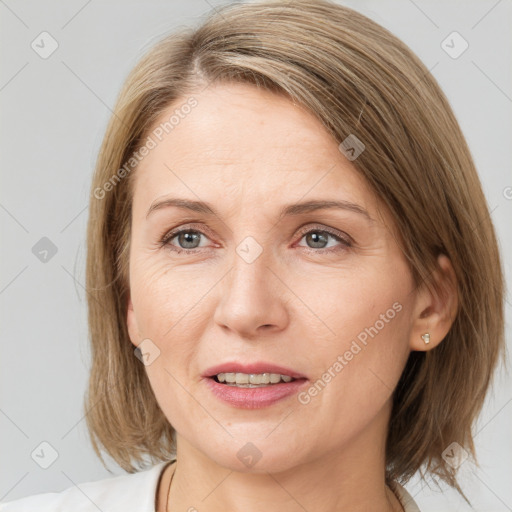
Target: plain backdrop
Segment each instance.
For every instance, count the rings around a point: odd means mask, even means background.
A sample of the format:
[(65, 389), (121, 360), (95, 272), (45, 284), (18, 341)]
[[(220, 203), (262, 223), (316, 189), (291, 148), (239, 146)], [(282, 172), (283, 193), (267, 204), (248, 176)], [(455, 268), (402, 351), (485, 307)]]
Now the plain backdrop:
[[(208, 0), (167, 1), (75, 0), (64, 2), (45, 0), (0, 0), (1, 75), (0, 80), (1, 121), (1, 191), (0, 202), (1, 252), (0, 297), (1, 310), (0, 427), (0, 501), (8, 501), (34, 493), (62, 490), (75, 484), (125, 473), (107, 456), (112, 473), (108, 473), (94, 454), (86, 430), (82, 405), (90, 361), (87, 337), (85, 290), (85, 235), (90, 181), (99, 145), (122, 82), (141, 54), (160, 38), (180, 26), (198, 24), (210, 10), (223, 2)], [(512, 199), (511, 149), (512, 73), (512, 1), (345, 0), (340, 2), (370, 17), (396, 34), (420, 57), (439, 82), (450, 101), (472, 151), (499, 236), (506, 274), (510, 280)], [(510, 375), (500, 371), (475, 430), (481, 468), (461, 465), (461, 486), (478, 511), (512, 511), (512, 388)], [(417, 476), (406, 485), (423, 512), (472, 510), (453, 490), (421, 482)], [(455, 31), (460, 35), (451, 46), (461, 50), (465, 40), (469, 46), (457, 59), (447, 53), (445, 40)], [(54, 454), (58, 458), (45, 470), (36, 462), (38, 453)], [(507, 304), (507, 341), (510, 346), (510, 298)], [(52, 50), (51, 44), (59, 47), (45, 59), (39, 53)], [(34, 49), (42, 36), (47, 43)]]

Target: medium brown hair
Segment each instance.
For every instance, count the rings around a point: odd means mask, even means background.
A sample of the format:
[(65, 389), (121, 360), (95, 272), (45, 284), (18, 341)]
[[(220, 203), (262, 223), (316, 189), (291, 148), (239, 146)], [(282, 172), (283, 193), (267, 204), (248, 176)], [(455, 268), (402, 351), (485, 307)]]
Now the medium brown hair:
[(450, 258), (457, 278), (458, 310), (449, 333), (438, 346), (427, 352), (412, 351), (395, 391), (386, 449), (386, 477), (404, 483), (418, 470), (436, 475), (460, 491), (454, 470), (441, 455), (452, 442), (457, 442), (476, 460), (471, 427), (480, 410), (504, 345), (503, 278), (496, 237), (487, 205), (468, 146), (448, 102), (433, 76), (415, 54), (391, 32), (354, 10), (323, 0), (276, 1), (226, 5), (196, 28), (181, 30), (168, 36), (152, 47), (129, 74), (120, 94), (102, 144), (92, 182), (87, 238), (87, 269), (88, 313), (93, 364), (85, 403), (87, 422), (95, 452), (101, 458), (101, 447), (128, 473), (144, 466), (145, 455), (153, 462), (174, 458), (175, 433), (157, 403), (144, 367), (134, 355), (126, 324), (133, 176), (137, 173), (133, 158), (158, 118), (169, 107), (212, 83), (243, 82), (285, 95), (313, 112), (338, 144), (353, 133), (366, 148), (352, 163), (391, 212), (416, 284), (424, 283), (436, 292), (436, 284), (432, 278), (440, 252)]

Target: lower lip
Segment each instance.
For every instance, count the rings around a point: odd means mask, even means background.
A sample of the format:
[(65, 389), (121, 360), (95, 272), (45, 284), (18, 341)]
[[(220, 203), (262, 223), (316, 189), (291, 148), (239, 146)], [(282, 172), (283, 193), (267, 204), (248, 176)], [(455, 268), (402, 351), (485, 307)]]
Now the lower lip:
[(251, 388), (232, 386), (216, 382), (213, 378), (206, 378), (206, 383), (215, 396), (234, 407), (246, 409), (256, 409), (266, 407), (295, 394), (307, 383), (307, 379), (299, 379), (286, 383), (282, 382), (278, 384)]

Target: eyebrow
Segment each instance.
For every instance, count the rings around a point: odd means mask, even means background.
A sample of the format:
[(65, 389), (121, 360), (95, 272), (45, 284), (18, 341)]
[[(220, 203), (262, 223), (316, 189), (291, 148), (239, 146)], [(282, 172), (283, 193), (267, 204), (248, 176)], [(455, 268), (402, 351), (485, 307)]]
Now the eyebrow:
[[(357, 204), (346, 200), (310, 200), (303, 202), (286, 205), (281, 209), (279, 217), (300, 215), (323, 209), (339, 209), (351, 211), (360, 214), (373, 223), (375, 221), (364, 208)], [(155, 201), (150, 207), (147, 213), (146, 220), (152, 212), (159, 209), (170, 207), (175, 207), (208, 215), (213, 215), (218, 216), (216, 210), (207, 202), (176, 198), (167, 198), (160, 201)]]

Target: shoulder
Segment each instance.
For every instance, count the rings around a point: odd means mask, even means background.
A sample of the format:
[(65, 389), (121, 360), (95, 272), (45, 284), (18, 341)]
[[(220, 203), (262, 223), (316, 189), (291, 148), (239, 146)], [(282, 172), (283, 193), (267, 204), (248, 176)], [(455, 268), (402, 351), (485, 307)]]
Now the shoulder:
[(390, 486), (400, 502), (405, 512), (421, 512), (418, 506), (411, 495), (409, 493), (399, 482), (395, 481), (391, 481)]
[(37, 494), (5, 503), (0, 503), (0, 512), (89, 512), (99, 512), (127, 512), (131, 511), (144, 512), (155, 512), (155, 498), (158, 481), (161, 473), (168, 462), (162, 462), (146, 470), (136, 473), (107, 478), (96, 481), (83, 483), (69, 487), (60, 492), (50, 492)]

